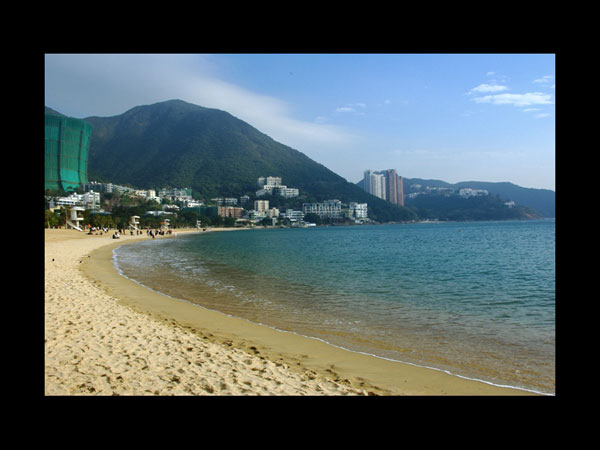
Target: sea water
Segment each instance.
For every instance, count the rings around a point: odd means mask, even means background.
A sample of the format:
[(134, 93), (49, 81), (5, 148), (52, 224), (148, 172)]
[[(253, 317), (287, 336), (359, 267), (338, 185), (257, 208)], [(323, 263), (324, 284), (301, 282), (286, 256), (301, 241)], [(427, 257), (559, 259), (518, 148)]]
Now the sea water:
[(180, 235), (175, 239), (146, 241), (116, 248), (113, 261), (123, 275), (159, 292), (257, 323), (315, 338), (346, 349), (389, 359), (445, 371), (455, 375), (547, 394), (555, 394), (555, 219), (533, 221), (457, 222), (251, 230)]

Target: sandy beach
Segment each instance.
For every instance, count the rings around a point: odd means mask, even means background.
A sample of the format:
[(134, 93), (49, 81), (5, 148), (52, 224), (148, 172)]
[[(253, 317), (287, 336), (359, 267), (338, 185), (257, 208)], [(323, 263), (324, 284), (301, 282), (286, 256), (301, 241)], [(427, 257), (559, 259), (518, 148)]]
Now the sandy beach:
[[(72, 230), (45, 230), (45, 392), (46, 396), (75, 395), (160, 395), (235, 395), (313, 396), (420, 395), (533, 395), (529, 392), (496, 386), (450, 375), (443, 372), (390, 361), (337, 348), (316, 340), (258, 325), (153, 292), (119, 275), (112, 264), (112, 250), (119, 245), (127, 245), (150, 238), (145, 235), (137, 236), (123, 235), (120, 240), (111, 239), (112, 232), (99, 237)], [(178, 235), (198, 230), (176, 230), (176, 234), (156, 239), (177, 239)]]

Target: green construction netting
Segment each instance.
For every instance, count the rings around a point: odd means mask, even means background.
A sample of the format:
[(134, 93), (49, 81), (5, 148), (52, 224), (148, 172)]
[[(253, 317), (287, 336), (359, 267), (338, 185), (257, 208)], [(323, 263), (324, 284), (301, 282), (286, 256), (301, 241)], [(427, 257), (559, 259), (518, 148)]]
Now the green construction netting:
[(55, 189), (72, 190), (88, 182), (87, 175), (87, 167), (88, 151), (92, 127), (87, 123), (81, 120), (67, 117), (45, 114), (45, 189)]

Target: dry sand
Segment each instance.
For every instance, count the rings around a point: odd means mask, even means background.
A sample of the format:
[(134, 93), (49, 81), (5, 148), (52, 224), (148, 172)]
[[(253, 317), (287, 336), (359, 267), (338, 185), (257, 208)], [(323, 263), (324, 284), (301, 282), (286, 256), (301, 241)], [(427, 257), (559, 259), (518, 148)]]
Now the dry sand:
[[(115, 246), (143, 240), (149, 237), (124, 235), (118, 240), (111, 239), (112, 233), (94, 237), (73, 230), (45, 230), (45, 395), (59, 395), (360, 395), (531, 395), (524, 391), (498, 387), (449, 375), (442, 372), (389, 361), (340, 349), (316, 340), (254, 324), (162, 295), (144, 288), (118, 274), (111, 263), (112, 250)], [(158, 239), (178, 238), (166, 236)]]

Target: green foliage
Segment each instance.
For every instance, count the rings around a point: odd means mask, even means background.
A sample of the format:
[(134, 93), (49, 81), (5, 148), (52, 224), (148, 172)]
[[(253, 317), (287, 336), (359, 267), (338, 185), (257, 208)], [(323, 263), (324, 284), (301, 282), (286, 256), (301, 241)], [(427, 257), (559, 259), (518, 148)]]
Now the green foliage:
[(518, 219), (522, 219), (540, 217), (531, 209), (518, 206), (509, 208), (499, 196), (491, 194), (486, 196), (480, 196), (465, 198), (458, 195), (442, 196), (444, 195), (420, 195), (413, 199), (408, 199), (406, 204), (412, 208), (421, 219), (459, 221), (497, 220)]
[(308, 213), (304, 215), (304, 221), (310, 223), (314, 223), (318, 225), (322, 224), (322, 220), (321, 220), (320, 216), (314, 213)]
[(44, 227), (46, 228), (50, 228), (55, 227), (59, 225), (60, 217), (58, 212), (52, 212), (48, 209), (46, 209), (45, 212), (45, 222)]

